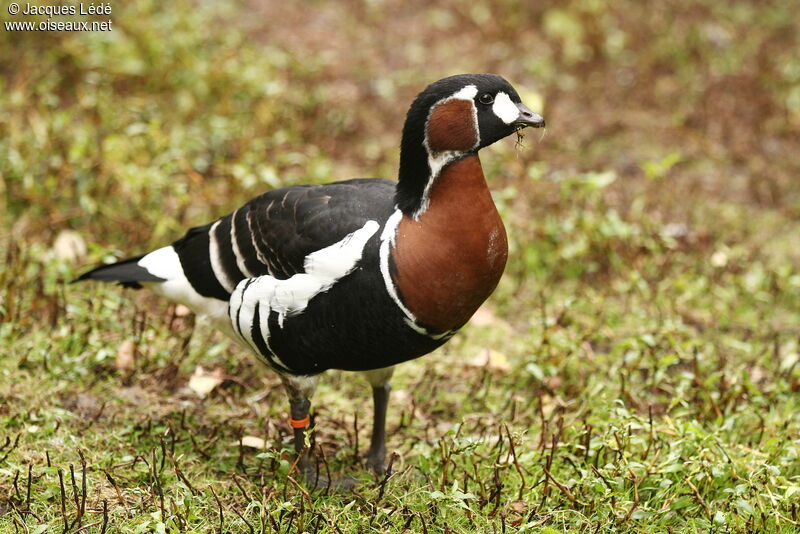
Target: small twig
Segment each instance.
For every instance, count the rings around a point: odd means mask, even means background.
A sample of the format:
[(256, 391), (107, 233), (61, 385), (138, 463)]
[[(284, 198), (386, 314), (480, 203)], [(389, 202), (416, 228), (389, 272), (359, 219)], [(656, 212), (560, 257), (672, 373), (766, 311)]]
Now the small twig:
[(31, 494), (32, 480), (32, 464), (29, 464), (28, 471), (27, 487), (26, 494), (26, 511), (30, 511)]
[(516, 454), (513, 440), (509, 430), (508, 425), (504, 425), (509, 441), (510, 450), (516, 470), (518, 473), (521, 480), (521, 485), (518, 496), (518, 500), (523, 500), (524, 491), (526, 486), (526, 481), (524, 476)]
[(196, 496), (200, 493), (194, 487), (178, 466), (177, 461), (173, 459), (174, 465), (174, 470), (177, 476), (189, 489), (192, 495)]
[[(19, 510), (13, 500), (8, 500), (7, 503), (11, 506), (12, 510), (18, 514), (20, 518), (18, 521), (22, 524), (26, 533), (30, 532), (29, 531), (23, 513), (29, 514), (34, 516), (40, 523), (42, 522), (40, 517), (32, 512), (28, 511), (23, 511)], [(15, 519), (15, 532), (18, 532), (17, 523), (16, 524), (17, 519), (15, 517), (11, 516), (14, 521)]]
[[(20, 439), (21, 433), (18, 433), (13, 443), (0, 460), (0, 464), (1, 463), (6, 460), (6, 459), (17, 447)], [(6, 442), (0, 450), (1, 451), (5, 449), (10, 441), (10, 438), (7, 437)]]
[(63, 476), (63, 472), (61, 468), (58, 469), (58, 474), (60, 486), (61, 504), (61, 512), (64, 524), (64, 528), (63, 532), (67, 532), (69, 525), (66, 513), (66, 494), (64, 486)]
[(247, 501), (252, 502), (253, 500), (246, 490), (243, 487), (238, 480), (240, 476), (241, 475), (233, 474), (232, 478), (240, 491)]
[(156, 492), (159, 498), (160, 509), (162, 517), (166, 517), (166, 512), (164, 504), (164, 494), (163, 489), (160, 478), (160, 471), (157, 471), (156, 464), (156, 458), (157, 454), (155, 449), (152, 449), (152, 455), (151, 474), (154, 484)]
[(637, 479), (634, 472), (630, 469), (628, 469), (633, 485), (634, 494), (634, 498), (633, 502), (623, 518), (622, 518), (616, 523), (619, 525), (626, 523), (633, 513), (636, 508), (638, 508), (639, 500), (638, 487), (641, 481)]
[(108, 502), (104, 498), (103, 503), (103, 519), (102, 523), (101, 532), (100, 534), (105, 534), (107, 528), (108, 518)]
[(126, 510), (126, 514), (130, 519), (131, 515), (130, 511), (128, 508), (127, 504), (123, 498), (122, 494), (113, 477), (107, 471), (103, 470), (103, 474), (104, 473), (108, 481), (112, 486), (115, 490), (117, 495), (119, 504), (123, 506)]
[[(159, 475), (162, 471), (163, 472), (166, 456), (166, 445), (163, 436), (159, 436), (162, 455), (162, 456), (159, 469)], [(154, 464), (155, 462), (155, 450), (154, 452)]]
[(424, 518), (421, 513), (418, 513), (417, 515), (420, 520), (422, 524), (422, 530), (423, 534), (428, 534), (426, 522), (425, 522)]
[(73, 499), (75, 503), (76, 511), (76, 517), (70, 525), (70, 529), (74, 526), (80, 527), (82, 519), (83, 511), (81, 508), (79, 491), (77, 485), (75, 477), (74, 466), (70, 463), (70, 473), (71, 483), (73, 494)]
[(392, 452), (390, 458), (389, 463), (385, 471), (384, 476), (380, 483), (378, 487), (379, 491), (377, 498), (375, 501), (376, 508), (378, 504), (379, 504), (383, 497), (386, 485), (389, 479), (393, 474), (392, 468), (394, 462), (399, 456), (396, 452)]
[(21, 501), (20, 491), (18, 486), (19, 470), (15, 470), (14, 478), (13, 479), (12, 484), (15, 490), (15, 494), (16, 498), (17, 501)]
[(594, 474), (598, 477), (599, 477), (609, 490), (609, 491), (613, 492), (614, 490), (607, 479), (604, 476), (594, 465), (590, 466)]
[(78, 449), (78, 452), (81, 462), (82, 475), (81, 490), (80, 517), (84, 515), (85, 511), (87, 495), (87, 477), (86, 468), (87, 464), (83, 453), (81, 449)]
[(238, 516), (248, 527), (251, 534), (254, 534), (255, 532), (253, 525), (236, 509), (236, 507), (231, 505), (230, 507)]
[[(329, 465), (324, 451), (324, 447), (319, 447), (320, 459), (322, 462), (325, 469), (327, 482), (323, 495), (324, 496), (328, 495), (332, 484), (332, 480)], [(317, 477), (320, 475), (317, 473)]]
[(223, 510), (222, 505), (213, 487), (214, 486), (209, 486), (209, 488), (216, 501), (218, 507), (219, 521), (219, 534), (223, 534), (224, 530), (224, 525)]
[(569, 501), (575, 504), (578, 504), (582, 506), (586, 506), (586, 504), (582, 502), (574, 496), (571, 492), (568, 487), (556, 480), (547, 468), (543, 467), (544, 472), (549, 479), (562, 493)]
[(205, 459), (208, 460), (212, 457), (204, 450), (200, 448), (192, 432), (187, 432), (193, 447), (193, 449)]
[(245, 453), (243, 443), (242, 441), (244, 433), (244, 429), (240, 426), (237, 432), (238, 436), (237, 442), (238, 444), (238, 455), (236, 465), (241, 472), (246, 473), (246, 468), (244, 463), (244, 459)]
[(23, 531), (27, 534), (29, 533), (29, 530), (25, 522), (19, 519), (18, 519), (14, 516), (12, 516), (12, 521), (13, 519), (15, 529), (15, 533), (18, 532), (18, 525), (22, 525)]
[(359, 435), (358, 414), (358, 410), (354, 414), (354, 438), (355, 442), (354, 443), (354, 464), (359, 463)]
[(295, 459), (291, 465), (287, 475), (288, 476), (295, 472), (297, 466), (302, 458), (309, 449), (307, 446), (304, 446), (296, 455)]
[(295, 485), (309, 502), (313, 502), (310, 495), (292, 476), (288, 475), (287, 474), (287, 479)]
[(704, 509), (709, 519), (711, 519), (713, 516), (710, 509), (697, 488), (691, 481), (688, 476), (685, 480), (689, 486), (692, 490), (697, 500), (701, 505)]
[(77, 529), (73, 532), (73, 534), (77, 534), (90, 528), (98, 525), (104, 522), (102, 521), (104, 520), (98, 520), (98, 521), (85, 525)]

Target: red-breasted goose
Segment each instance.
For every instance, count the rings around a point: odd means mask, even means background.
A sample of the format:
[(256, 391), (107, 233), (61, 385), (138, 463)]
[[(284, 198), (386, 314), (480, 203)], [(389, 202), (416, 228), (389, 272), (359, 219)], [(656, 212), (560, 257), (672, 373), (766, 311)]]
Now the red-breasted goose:
[[(374, 391), (374, 424), (367, 462), (377, 473), (384, 469), (385, 419), (393, 365), (431, 353), (458, 331), (495, 288), (507, 262), (506, 234), (484, 178), (477, 151), (524, 127), (544, 127), (544, 119), (523, 105), (517, 92), (504, 78), (493, 74), (467, 74), (448, 77), (429, 85), (412, 103), (403, 129), (398, 182), (381, 179), (358, 179), (319, 185), (299, 185), (268, 191), (211, 224), (190, 229), (184, 237), (166, 247), (85, 273), (78, 280), (114, 281), (128, 287), (144, 287), (192, 309), (201, 318), (206, 318), (280, 374), (288, 393), (297, 453), (303, 452), (311, 398), (321, 373), (329, 369), (364, 371)], [(308, 476), (314, 476), (305, 453), (299, 463)]]

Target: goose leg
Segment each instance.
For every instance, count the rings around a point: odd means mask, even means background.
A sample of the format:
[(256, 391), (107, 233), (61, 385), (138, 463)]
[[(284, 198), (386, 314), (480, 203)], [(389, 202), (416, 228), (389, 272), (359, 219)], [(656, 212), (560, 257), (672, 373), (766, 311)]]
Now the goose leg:
[(389, 367), (365, 372), (364, 375), (372, 387), (374, 410), (374, 418), (370, 446), (366, 456), (367, 465), (377, 474), (382, 474), (385, 469), (384, 464), (386, 451), (385, 442), (385, 434), (386, 416), (391, 388), (390, 381), (395, 367)]
[(310, 481), (317, 481), (316, 471), (312, 466), (310, 460), (310, 447), (306, 446), (307, 431), (310, 425), (310, 399), (316, 389), (318, 381), (318, 375), (306, 376), (281, 375), (282, 381), (289, 397), (290, 413), (290, 423), (294, 432), (294, 445), (298, 460), (298, 468), (306, 477)]

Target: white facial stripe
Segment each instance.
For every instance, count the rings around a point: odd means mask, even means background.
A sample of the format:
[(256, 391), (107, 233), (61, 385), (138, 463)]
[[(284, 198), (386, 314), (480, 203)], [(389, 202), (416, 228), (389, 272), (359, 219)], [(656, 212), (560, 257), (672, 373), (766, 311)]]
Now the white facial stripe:
[(519, 118), (519, 110), (516, 104), (513, 103), (508, 95), (504, 92), (500, 92), (496, 95), (492, 110), (505, 124), (510, 124)]
[(478, 90), (475, 85), (467, 85), (457, 92), (453, 94), (451, 98), (455, 99), (466, 100), (472, 101), (477, 94)]

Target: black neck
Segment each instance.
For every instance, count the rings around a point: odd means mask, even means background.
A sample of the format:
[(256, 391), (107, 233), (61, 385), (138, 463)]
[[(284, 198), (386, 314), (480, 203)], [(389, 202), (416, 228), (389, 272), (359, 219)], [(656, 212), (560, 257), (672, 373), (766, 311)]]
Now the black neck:
[(403, 213), (410, 216), (420, 208), (425, 188), (430, 178), (431, 170), (428, 163), (428, 154), (424, 145), (425, 131), (428, 113), (433, 101), (425, 93), (421, 93), (410, 106), (403, 129), (400, 151), (399, 180), (396, 190), (395, 203)]
[[(424, 200), (425, 190), (431, 180), (438, 180), (438, 175), (434, 178), (428, 162), (428, 154), (421, 142), (419, 147), (405, 148), (405, 143), (401, 148), (401, 154), (399, 176), (399, 181), (396, 187), (395, 198), (395, 204), (404, 214), (410, 217), (418, 216)], [(439, 171), (440, 176), (449, 166), (470, 155), (476, 155), (476, 151), (469, 151), (465, 152), (453, 153)]]
[(421, 121), (416, 125), (410, 114), (404, 128), (400, 154), (399, 179), (395, 196), (395, 203), (402, 212), (409, 216), (419, 209), (421, 205), (425, 188), (431, 176), (431, 170), (428, 163), (428, 153), (423, 144), (425, 123)]

